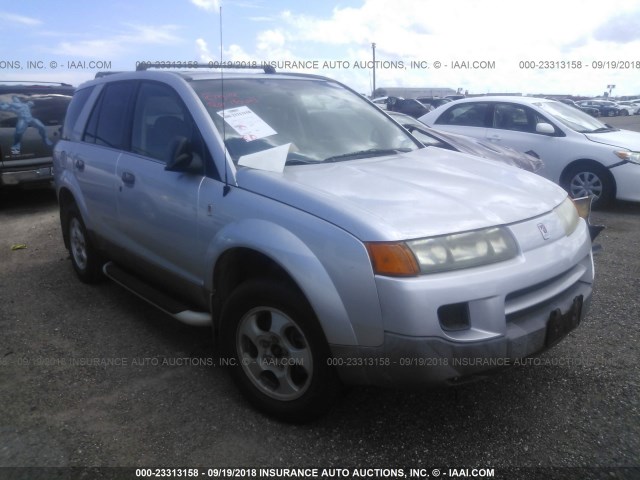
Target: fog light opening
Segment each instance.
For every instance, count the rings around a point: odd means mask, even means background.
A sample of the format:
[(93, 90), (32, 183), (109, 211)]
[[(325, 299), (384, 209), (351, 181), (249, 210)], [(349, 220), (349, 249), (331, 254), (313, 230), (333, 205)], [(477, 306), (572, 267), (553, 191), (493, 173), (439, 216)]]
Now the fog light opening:
[(438, 317), (442, 329), (446, 331), (456, 331), (465, 330), (470, 328), (469, 309), (467, 302), (445, 305), (438, 308)]

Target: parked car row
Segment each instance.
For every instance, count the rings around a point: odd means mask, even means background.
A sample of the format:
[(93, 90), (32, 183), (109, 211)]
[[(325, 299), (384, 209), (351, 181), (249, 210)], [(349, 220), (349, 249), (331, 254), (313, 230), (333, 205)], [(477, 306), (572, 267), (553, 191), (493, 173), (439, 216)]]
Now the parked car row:
[(600, 109), (593, 106), (581, 105), (570, 99), (564, 98), (566, 99), (559, 99), (560, 102), (564, 103), (584, 112), (594, 117), (600, 117), (601, 113)]
[(610, 117), (617, 116), (625, 116), (638, 114), (640, 109), (640, 105), (637, 105), (631, 102), (627, 103), (619, 103), (609, 100), (593, 99), (591, 100), (581, 100), (576, 102), (578, 106), (591, 108), (599, 110), (599, 116), (606, 116)]
[(412, 98), (408, 99), (400, 98), (401, 97), (388, 96), (385, 101), (386, 110), (389, 111), (402, 113), (410, 116), (414, 118), (417, 118), (432, 110), (434, 107), (428, 103), (424, 103)]
[(408, 115), (414, 118), (417, 118), (434, 109), (446, 103), (453, 101), (453, 98), (445, 97), (422, 97), (405, 99), (401, 97), (388, 96), (371, 99), (371, 101), (382, 109), (389, 111), (396, 112)]
[(436, 108), (446, 103), (453, 101), (453, 99), (446, 97), (418, 97), (417, 100), (421, 103), (432, 107), (434, 107), (430, 109)]
[(640, 115), (640, 100), (635, 100), (637, 101), (620, 101), (616, 102), (622, 107), (628, 109), (629, 114), (636, 115)]

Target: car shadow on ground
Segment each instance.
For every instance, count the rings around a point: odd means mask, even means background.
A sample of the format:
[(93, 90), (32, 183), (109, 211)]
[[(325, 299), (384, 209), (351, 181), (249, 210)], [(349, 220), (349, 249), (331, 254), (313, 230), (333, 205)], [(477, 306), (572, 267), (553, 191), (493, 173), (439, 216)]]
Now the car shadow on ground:
[(601, 212), (614, 213), (620, 213), (627, 214), (640, 215), (640, 203), (623, 201), (617, 201), (601, 210), (595, 210), (595, 213)]
[(31, 211), (38, 211), (45, 207), (49, 207), (57, 203), (55, 192), (53, 188), (49, 186), (20, 188), (16, 187), (0, 187), (0, 212), (4, 214), (14, 215), (28, 213)]

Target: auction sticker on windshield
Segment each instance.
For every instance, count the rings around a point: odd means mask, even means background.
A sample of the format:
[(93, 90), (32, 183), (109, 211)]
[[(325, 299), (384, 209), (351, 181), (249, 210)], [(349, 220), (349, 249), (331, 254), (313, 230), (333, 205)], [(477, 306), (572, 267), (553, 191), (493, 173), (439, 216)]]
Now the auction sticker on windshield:
[(247, 106), (240, 107), (218, 111), (217, 114), (223, 118), (244, 140), (248, 142), (276, 134), (278, 133), (274, 130)]

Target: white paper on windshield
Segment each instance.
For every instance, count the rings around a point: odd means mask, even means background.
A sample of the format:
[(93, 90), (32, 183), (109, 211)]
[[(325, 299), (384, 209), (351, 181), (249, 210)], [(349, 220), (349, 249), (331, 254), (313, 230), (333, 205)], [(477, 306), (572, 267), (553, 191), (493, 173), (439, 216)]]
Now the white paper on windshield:
[(291, 143), (288, 143), (280, 146), (250, 154), (241, 157), (238, 161), (238, 165), (245, 166), (256, 169), (278, 172), (283, 172), (285, 164)]
[(219, 111), (216, 113), (223, 118), (244, 140), (248, 142), (278, 133), (274, 130), (247, 106), (238, 107)]

